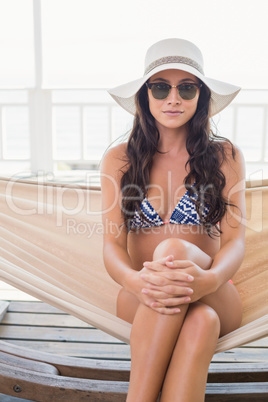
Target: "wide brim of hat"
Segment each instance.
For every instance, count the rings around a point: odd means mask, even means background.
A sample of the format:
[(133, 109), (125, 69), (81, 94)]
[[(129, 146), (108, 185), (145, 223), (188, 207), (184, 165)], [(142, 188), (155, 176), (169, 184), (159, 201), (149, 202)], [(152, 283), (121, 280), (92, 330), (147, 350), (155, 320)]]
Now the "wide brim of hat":
[(184, 64), (176, 63), (171, 63), (167, 65), (161, 65), (142, 77), (138, 79), (108, 90), (108, 92), (119, 105), (134, 116), (136, 111), (135, 102), (135, 96), (137, 92), (148, 79), (155, 74), (161, 71), (171, 69), (176, 69), (188, 72), (196, 76), (206, 85), (210, 88), (211, 94), (210, 117), (214, 116), (228, 106), (237, 95), (241, 89), (240, 87), (224, 82), (207, 77), (192, 67)]

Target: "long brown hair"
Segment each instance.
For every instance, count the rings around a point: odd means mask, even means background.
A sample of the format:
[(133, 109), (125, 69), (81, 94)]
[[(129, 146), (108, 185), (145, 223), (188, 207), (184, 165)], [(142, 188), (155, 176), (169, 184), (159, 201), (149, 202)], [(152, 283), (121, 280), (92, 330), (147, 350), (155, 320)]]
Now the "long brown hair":
[[(225, 186), (225, 177), (220, 168), (226, 156), (224, 143), (228, 142), (231, 146), (233, 159), (235, 155), (235, 149), (229, 140), (213, 133), (211, 129), (209, 115), (209, 108), (211, 96), (211, 90), (202, 83), (196, 112), (188, 124), (189, 132), (186, 142), (186, 146), (189, 156), (187, 163), (189, 172), (184, 180), (185, 186), (189, 191), (189, 195), (195, 204), (202, 224), (210, 236), (221, 233), (218, 223), (225, 214), (228, 203), (222, 195), (222, 191)], [(125, 225), (130, 229), (130, 222), (136, 210), (140, 211), (140, 203), (146, 195), (149, 184), (149, 178), (153, 157), (158, 150), (159, 134), (154, 118), (150, 112), (146, 85), (143, 85), (136, 95), (136, 113), (132, 130), (128, 140), (126, 152), (126, 165), (121, 180), (122, 202), (122, 211)], [(206, 206), (209, 206), (209, 211), (205, 218), (202, 214)]]

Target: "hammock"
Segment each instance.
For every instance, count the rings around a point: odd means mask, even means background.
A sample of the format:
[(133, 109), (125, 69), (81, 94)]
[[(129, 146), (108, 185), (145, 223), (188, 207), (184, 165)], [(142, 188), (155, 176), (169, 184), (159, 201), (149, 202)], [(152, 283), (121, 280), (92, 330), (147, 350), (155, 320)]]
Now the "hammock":
[[(41, 183), (18, 180), (0, 179), (0, 209), (1, 213), (0, 244), (0, 279), (11, 285), (88, 323), (129, 344), (131, 325), (115, 316), (116, 300), (120, 286), (110, 278), (105, 269), (102, 256), (102, 236), (104, 228), (101, 222), (101, 193), (99, 188), (88, 188), (84, 186)], [(233, 280), (239, 291), (243, 302), (243, 320), (240, 328), (219, 339), (216, 352), (220, 352), (259, 339), (268, 335), (268, 210), (268, 181), (247, 188), (246, 193), (247, 211), (246, 254), (243, 264)]]

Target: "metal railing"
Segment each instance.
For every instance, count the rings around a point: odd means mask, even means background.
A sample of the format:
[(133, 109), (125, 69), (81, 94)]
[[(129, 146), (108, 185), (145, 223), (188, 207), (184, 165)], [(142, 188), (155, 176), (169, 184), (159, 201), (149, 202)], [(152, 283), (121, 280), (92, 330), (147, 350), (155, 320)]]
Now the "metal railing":
[[(134, 118), (110, 100), (105, 90), (56, 90), (32, 89), (34, 90), (10, 91), (0, 91), (0, 166), (15, 164), (20, 169), (27, 169), (33, 173), (40, 171), (47, 172), (52, 172), (62, 169), (96, 169), (103, 153), (110, 143), (120, 136), (126, 133), (131, 127)], [(242, 149), (247, 163), (268, 166), (268, 95), (267, 102), (260, 103), (256, 102), (247, 103), (244, 101), (231, 104), (226, 110), (214, 118), (220, 134), (230, 139)]]

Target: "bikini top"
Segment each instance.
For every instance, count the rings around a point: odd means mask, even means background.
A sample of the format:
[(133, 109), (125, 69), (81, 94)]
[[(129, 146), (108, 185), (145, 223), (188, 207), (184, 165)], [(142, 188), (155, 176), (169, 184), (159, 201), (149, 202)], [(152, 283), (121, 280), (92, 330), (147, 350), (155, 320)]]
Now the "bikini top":
[[(195, 192), (190, 198), (189, 194), (189, 190), (187, 190), (174, 209), (169, 220), (164, 222), (156, 211), (152, 206), (146, 197), (145, 197), (141, 203), (140, 211), (136, 210), (132, 219), (130, 223), (130, 229), (151, 228), (149, 227), (159, 226), (163, 225), (167, 223), (178, 224), (197, 225), (201, 225), (200, 218), (199, 214), (197, 212), (196, 207), (193, 201), (197, 199), (197, 195)], [(209, 210), (209, 206), (205, 205), (202, 209), (202, 217), (205, 218), (208, 214)]]

